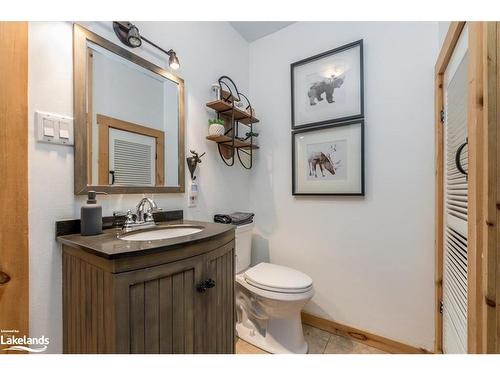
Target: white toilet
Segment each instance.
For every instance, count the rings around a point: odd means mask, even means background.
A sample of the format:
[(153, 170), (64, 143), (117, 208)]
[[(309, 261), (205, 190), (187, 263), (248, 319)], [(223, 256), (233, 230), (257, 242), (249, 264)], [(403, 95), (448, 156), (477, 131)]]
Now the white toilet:
[(303, 307), (313, 296), (314, 292), (311, 278), (302, 272), (286, 267), (268, 263), (260, 263), (253, 267), (249, 268), (251, 257), (251, 243), (253, 223), (237, 227), (235, 248), (236, 258), (236, 298), (237, 320), (236, 329), (238, 337), (270, 353), (307, 353), (308, 347), (304, 339), (301, 322), (301, 311)]

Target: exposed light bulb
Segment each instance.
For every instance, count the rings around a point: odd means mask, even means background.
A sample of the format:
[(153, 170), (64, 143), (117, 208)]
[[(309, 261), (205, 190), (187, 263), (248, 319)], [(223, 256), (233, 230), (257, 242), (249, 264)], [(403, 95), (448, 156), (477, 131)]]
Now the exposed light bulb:
[(128, 32), (127, 39), (131, 46), (135, 48), (141, 46), (142, 42), (139, 32), (136, 26), (132, 25), (129, 30)]
[(180, 65), (180, 64), (175, 52), (173, 50), (170, 54), (169, 52), (169, 64), (170, 68), (175, 70), (179, 69)]

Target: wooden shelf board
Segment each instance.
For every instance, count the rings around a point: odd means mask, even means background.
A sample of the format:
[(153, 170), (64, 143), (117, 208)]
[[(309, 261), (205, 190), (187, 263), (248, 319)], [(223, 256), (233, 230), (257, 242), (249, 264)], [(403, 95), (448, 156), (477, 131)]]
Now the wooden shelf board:
[(251, 116), (245, 111), (238, 108), (233, 108), (232, 105), (222, 100), (215, 100), (217, 101), (207, 102), (206, 106), (220, 113), (225, 113), (231, 116), (231, 111), (234, 111), (234, 119), (245, 125), (249, 125), (252, 123), (257, 123), (260, 121), (256, 118)]
[[(210, 135), (205, 138), (208, 140), (213, 141), (220, 144), (224, 144), (228, 146), (228, 147), (232, 147), (231, 145), (232, 141), (232, 137), (227, 136), (223, 135), (217, 136), (210, 136)], [(237, 148), (250, 148), (250, 143), (235, 139), (234, 142), (234, 147)], [(252, 146), (253, 149), (257, 149), (260, 147), (254, 144)]]

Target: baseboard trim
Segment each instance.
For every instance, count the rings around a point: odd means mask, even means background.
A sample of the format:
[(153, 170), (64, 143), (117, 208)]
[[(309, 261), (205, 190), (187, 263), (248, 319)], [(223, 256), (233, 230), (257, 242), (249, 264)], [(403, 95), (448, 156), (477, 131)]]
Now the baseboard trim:
[(395, 354), (431, 354), (433, 353), (423, 348), (418, 348), (374, 334), (355, 328), (351, 327), (332, 321), (303, 312), (302, 313), (302, 323), (318, 328), (331, 333), (343, 336), (348, 336), (354, 340), (387, 352)]

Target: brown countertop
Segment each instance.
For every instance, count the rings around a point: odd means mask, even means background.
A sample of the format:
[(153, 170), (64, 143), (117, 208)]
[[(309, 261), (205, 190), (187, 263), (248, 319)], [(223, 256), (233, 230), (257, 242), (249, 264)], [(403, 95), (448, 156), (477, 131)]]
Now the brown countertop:
[(117, 237), (123, 233), (120, 228), (116, 228), (104, 230), (102, 234), (93, 236), (83, 236), (79, 234), (74, 234), (59, 236), (57, 238), (58, 242), (74, 248), (78, 248), (93, 254), (109, 259), (114, 259), (133, 256), (143, 255), (165, 251), (200, 242), (234, 231), (236, 227), (233, 225), (205, 222), (185, 220), (176, 220), (157, 224), (156, 228), (151, 228), (130, 232), (127, 234), (149, 231), (177, 225), (189, 225), (199, 227), (204, 227), (202, 231), (194, 234), (159, 240), (145, 241), (128, 241)]

